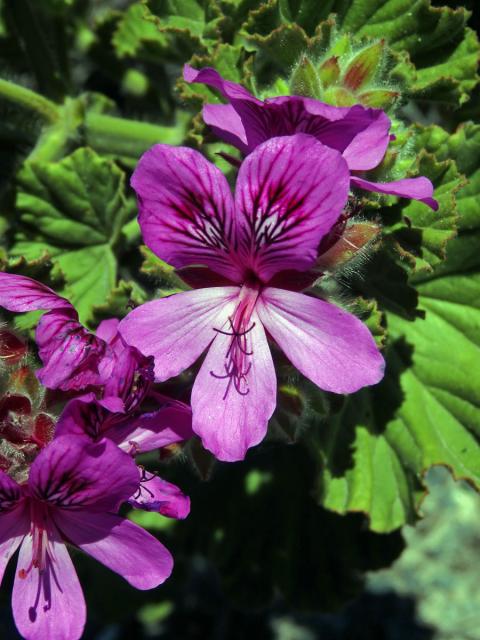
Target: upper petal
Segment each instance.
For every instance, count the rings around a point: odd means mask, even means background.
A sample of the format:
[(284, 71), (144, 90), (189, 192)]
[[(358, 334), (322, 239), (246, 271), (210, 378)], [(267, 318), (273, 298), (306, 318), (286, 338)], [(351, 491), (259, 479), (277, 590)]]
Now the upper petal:
[(371, 182), (352, 175), (351, 184), (356, 187), (370, 191), (388, 194), (420, 201), (430, 207), (435, 211), (438, 209), (438, 203), (433, 197), (433, 186), (430, 180), (424, 176), (413, 178), (409, 178), (391, 182), (381, 183)]
[(231, 260), (231, 251), (234, 240), (233, 198), (225, 176), (199, 152), (185, 147), (173, 147), (158, 143), (142, 156), (132, 177), (131, 184), (138, 196), (139, 208), (139, 221), (145, 243), (161, 258), (176, 267), (192, 265), (205, 265), (235, 281), (239, 278), (239, 267)]
[(106, 347), (104, 341), (96, 337), (78, 322), (77, 314), (73, 308), (51, 310), (40, 319), (36, 329), (36, 341), (39, 348), (39, 354), (44, 366), (37, 371), (37, 376), (44, 386), (52, 389), (73, 390), (82, 389), (90, 385), (97, 385), (101, 383), (99, 367), (104, 356)]
[[(46, 565), (42, 572), (33, 566), (29, 572), (24, 571), (31, 563), (33, 551), (32, 544), (32, 536), (28, 535), (21, 546), (12, 596), (12, 605), (15, 622), (20, 634), (27, 640), (78, 640), (82, 635), (86, 619), (86, 607), (81, 587), (74, 567), (65, 546), (55, 528), (51, 525), (49, 535), (49, 546), (51, 554), (47, 554)], [(18, 572), (24, 568), (21, 578)]]
[(31, 466), (28, 484), (31, 495), (65, 510), (85, 509), (114, 511), (135, 492), (138, 485), (138, 474), (136, 466), (132, 459), (109, 440), (104, 440), (94, 443), (88, 439), (74, 435), (64, 435), (56, 438), (40, 453)]
[[(184, 78), (187, 82), (202, 83), (217, 89), (230, 103), (232, 108), (238, 115), (238, 119), (232, 116), (231, 111), (222, 112), (217, 109), (211, 110), (211, 104), (204, 108), (205, 123), (212, 125), (216, 134), (227, 142), (234, 144), (241, 150), (247, 153), (254, 150), (256, 146), (276, 134), (271, 132), (271, 126), (265, 108), (265, 103), (254, 96), (245, 88), (241, 85), (224, 79), (215, 69), (207, 67), (200, 70), (184, 65)], [(219, 122), (221, 116), (229, 115)], [(240, 140), (240, 145), (235, 141)]]
[(233, 310), (233, 301), (238, 294), (238, 287), (213, 287), (179, 293), (168, 297), (148, 302), (131, 311), (120, 323), (119, 330), (127, 343), (137, 348), (145, 355), (152, 355), (155, 360), (155, 379), (160, 382), (178, 374), (190, 366), (201, 354), (215, 336), (214, 328), (223, 322)]
[(340, 153), (325, 146), (309, 135), (298, 135), (273, 138), (262, 144), (243, 161), (238, 177), (235, 196), (237, 211), (241, 216), (239, 234), (239, 246), (249, 264), (266, 283), (278, 271), (290, 269), (306, 270), (316, 261), (318, 244), (324, 235), (329, 231), (340, 215), (347, 199), (349, 186), (349, 173), (347, 165)]
[(0, 514), (7, 512), (16, 507), (22, 498), (23, 496), (22, 489), (20, 485), (8, 475), (4, 471), (0, 470)]
[(259, 443), (265, 437), (268, 422), (275, 408), (276, 402), (276, 376), (270, 351), (262, 325), (254, 311), (250, 323), (243, 335), (228, 335), (228, 327), (224, 333), (219, 333), (210, 348), (194, 383), (191, 400), (193, 415), (193, 429), (202, 439), (202, 444), (220, 460), (233, 461), (244, 459), (248, 448)]
[(6, 273), (0, 273), (0, 306), (15, 312), (25, 312), (35, 310), (64, 309), (65, 308), (73, 309), (71, 303), (58, 295), (51, 289), (43, 284), (25, 276)]
[(245, 153), (249, 152), (247, 136), (243, 122), (240, 116), (231, 104), (206, 104), (203, 108), (202, 113), (204, 122), (211, 128), (214, 134), (228, 143), (238, 148)]
[(371, 334), (363, 323), (356, 317), (327, 302), (295, 292), (273, 288), (266, 288), (262, 293), (257, 303), (259, 317), (270, 334), (298, 370), (322, 389), (337, 393), (352, 393), (362, 387), (378, 383), (384, 375), (384, 361)]
[(166, 580), (172, 572), (173, 560), (171, 554), (159, 541), (136, 524), (116, 515), (95, 513), (57, 512), (54, 520), (61, 531), (71, 542), (103, 564), (123, 577), (133, 586), (142, 590), (154, 588)]

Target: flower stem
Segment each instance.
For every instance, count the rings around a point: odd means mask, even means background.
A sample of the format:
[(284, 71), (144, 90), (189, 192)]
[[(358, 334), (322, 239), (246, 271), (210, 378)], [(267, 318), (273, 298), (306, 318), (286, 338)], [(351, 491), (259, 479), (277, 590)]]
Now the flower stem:
[(43, 96), (29, 89), (4, 79), (0, 79), (0, 98), (3, 98), (18, 105), (35, 112), (47, 122), (52, 124), (58, 121), (59, 115), (59, 111), (56, 104)]
[(133, 158), (137, 158), (152, 145), (160, 142), (173, 145), (180, 144), (184, 138), (187, 115), (182, 113), (175, 126), (162, 126), (144, 122), (125, 119), (108, 115), (90, 112), (85, 115), (84, 134), (86, 143), (98, 152)]

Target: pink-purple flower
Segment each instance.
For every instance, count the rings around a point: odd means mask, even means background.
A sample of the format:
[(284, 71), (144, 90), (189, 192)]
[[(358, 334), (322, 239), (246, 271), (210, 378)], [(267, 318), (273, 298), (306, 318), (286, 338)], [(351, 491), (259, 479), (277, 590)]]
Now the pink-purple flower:
[(0, 306), (15, 312), (25, 312), (35, 310), (47, 310), (36, 327), (36, 340), (43, 366), (36, 375), (46, 388), (68, 391), (95, 389), (100, 395), (99, 402), (111, 411), (126, 412), (133, 410), (147, 393), (152, 377), (152, 363), (135, 349), (126, 345), (117, 331), (119, 320), (112, 319), (101, 322), (95, 335), (79, 322), (77, 313), (71, 303), (43, 284), (25, 276), (5, 273), (0, 273)]
[(66, 543), (79, 548), (125, 578), (130, 584), (139, 589), (150, 589), (164, 582), (171, 573), (173, 562), (170, 553), (159, 541), (137, 525), (116, 514), (120, 505), (138, 493), (139, 483), (138, 469), (131, 457), (107, 439), (94, 443), (83, 437), (63, 436), (52, 441), (37, 457), (30, 468), (28, 482), (21, 485), (0, 470), (0, 580), (11, 557), (20, 546), (12, 598), (13, 614), (19, 632), (27, 640), (78, 640), (82, 635), (86, 614), (84, 598), (76, 573), (66, 548)]
[(204, 446), (222, 460), (242, 460), (248, 448), (262, 441), (276, 403), (276, 376), (266, 334), (277, 343), (297, 369), (323, 389), (339, 393), (349, 393), (378, 382), (383, 376), (384, 362), (369, 331), (359, 319), (328, 302), (281, 287), (286, 274), (296, 273), (300, 284), (302, 272), (315, 265), (319, 243), (339, 219), (349, 194), (350, 171), (341, 153), (304, 134), (273, 138), (257, 146), (244, 161), (239, 171), (234, 199), (224, 175), (195, 150), (157, 145), (143, 155), (131, 181), (140, 205), (139, 220), (144, 240), (156, 255), (178, 268), (201, 264), (216, 275), (216, 286), (189, 291), (146, 303), (133, 310), (118, 326), (125, 340), (146, 355), (155, 356), (155, 378), (161, 382), (188, 368), (208, 349), (192, 389), (193, 430), (202, 438)]
[(268, 98), (264, 101), (257, 98), (241, 85), (224, 79), (215, 69), (206, 67), (199, 71), (186, 64), (184, 70), (184, 79), (191, 83), (202, 83), (217, 89), (229, 104), (206, 104), (203, 108), (203, 118), (217, 136), (241, 150), (245, 154), (250, 153), (260, 144), (272, 137), (303, 132), (313, 136), (324, 144), (339, 151), (346, 161), (351, 173), (351, 186), (366, 190), (419, 200), (436, 210), (439, 204), (433, 198), (433, 188), (431, 182), (425, 177), (408, 178), (392, 182), (378, 183), (367, 180), (361, 174), (378, 166), (386, 153), (391, 137), (390, 133), (391, 121), (382, 110), (355, 105), (350, 107), (336, 107), (311, 98), (296, 96), (287, 96)]

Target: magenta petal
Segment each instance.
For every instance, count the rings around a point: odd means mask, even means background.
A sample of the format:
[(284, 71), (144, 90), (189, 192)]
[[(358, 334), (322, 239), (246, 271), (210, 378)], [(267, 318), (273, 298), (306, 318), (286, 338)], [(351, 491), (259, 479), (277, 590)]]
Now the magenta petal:
[(186, 82), (191, 83), (199, 83), (208, 85), (218, 90), (225, 97), (234, 100), (244, 100), (259, 104), (263, 104), (256, 98), (245, 88), (241, 85), (232, 81), (226, 80), (213, 68), (207, 67), (200, 70), (195, 69), (186, 63), (183, 69), (183, 76)]
[[(86, 607), (81, 587), (76, 572), (64, 543), (60, 539), (57, 531), (53, 527), (49, 533), (49, 543), (51, 554), (47, 557), (45, 569), (41, 572), (34, 567), (27, 571), (32, 559), (32, 536), (28, 535), (21, 546), (12, 596), (12, 605), (15, 622), (20, 634), (27, 640), (78, 640), (82, 635), (86, 619)], [(21, 570), (25, 571), (25, 577), (21, 578), (18, 572)]]
[(190, 366), (207, 347), (216, 335), (214, 328), (220, 326), (234, 309), (234, 301), (239, 291), (238, 287), (213, 287), (208, 289), (201, 289), (184, 292), (143, 304), (132, 311), (121, 322), (119, 328), (121, 334), (127, 343), (137, 348), (145, 355), (152, 355), (155, 360), (155, 379), (160, 382), (178, 374)]
[(141, 453), (159, 449), (166, 446), (186, 440), (193, 436), (191, 408), (186, 405), (180, 406), (175, 405), (165, 406), (156, 411), (143, 414), (137, 417), (128, 418), (111, 428), (105, 435), (125, 451), (137, 453)]
[(55, 439), (40, 453), (31, 466), (28, 483), (31, 494), (35, 497), (63, 509), (87, 508), (92, 511), (115, 510), (134, 493), (138, 485), (138, 474), (136, 466), (131, 457), (122, 451), (110, 441), (105, 439), (96, 443), (76, 435), (63, 435)]
[(59, 296), (50, 288), (28, 277), (12, 274), (4, 273), (0, 273), (0, 306), (15, 312), (25, 312), (35, 310), (64, 309), (66, 308), (73, 309), (72, 305), (65, 299)]
[[(390, 139), (389, 131), (391, 125), (391, 121), (381, 109), (366, 109), (359, 106), (352, 107), (349, 117), (351, 118), (355, 110), (362, 110), (359, 114), (358, 119), (362, 121), (364, 128), (360, 128), (352, 140), (344, 150), (342, 154), (346, 161), (350, 170), (366, 170), (374, 168), (382, 161), (388, 146)], [(371, 121), (364, 124), (365, 116)]]
[(55, 520), (60, 530), (70, 541), (92, 557), (123, 577), (133, 586), (142, 590), (154, 588), (165, 581), (171, 573), (173, 566), (173, 559), (168, 550), (154, 537), (135, 524), (119, 516), (108, 514), (90, 513), (85, 511), (79, 512), (55, 512)]
[(143, 468), (139, 468), (141, 478), (139, 487), (135, 494), (128, 501), (134, 508), (157, 512), (164, 516), (176, 519), (183, 519), (187, 517), (190, 511), (190, 499), (175, 485), (164, 480), (158, 476), (150, 473)]
[[(237, 210), (243, 218), (243, 226), (239, 233), (240, 250), (250, 262), (250, 266), (267, 282), (278, 271), (291, 269), (306, 270), (316, 261), (319, 241), (329, 231), (340, 215), (347, 200), (349, 187), (349, 173), (347, 165), (340, 153), (325, 146), (309, 135), (298, 135), (273, 138), (262, 144), (244, 160), (239, 171), (235, 197)], [(319, 170), (314, 167), (328, 167), (328, 171)]]
[(0, 470), (0, 515), (10, 510), (16, 506), (23, 496), (22, 489), (20, 485), (8, 475), (4, 471)]
[(273, 288), (266, 288), (262, 293), (257, 303), (258, 313), (262, 322), (270, 334), (297, 369), (321, 388), (328, 391), (345, 394), (354, 392), (363, 387), (378, 383), (384, 375), (384, 360), (378, 349), (372, 336), (364, 324), (356, 317), (327, 302), (295, 292)]
[(208, 104), (203, 107), (202, 113), (204, 121), (212, 130), (214, 134), (228, 143), (238, 148), (245, 153), (248, 153), (248, 142), (244, 126), (241, 118), (232, 105), (212, 104)]
[(185, 147), (172, 147), (158, 143), (142, 156), (132, 177), (131, 184), (138, 196), (139, 208), (139, 221), (145, 243), (156, 255), (176, 267), (183, 267), (191, 265), (205, 265), (235, 281), (240, 278), (240, 266), (232, 262), (231, 251), (234, 242), (235, 226), (232, 195), (225, 176), (199, 152)]
[[(251, 356), (231, 347), (233, 337), (219, 333), (210, 348), (194, 383), (191, 400), (193, 415), (193, 429), (202, 439), (203, 445), (219, 459), (226, 461), (234, 461), (244, 459), (248, 448), (259, 443), (266, 434), (268, 421), (273, 413), (276, 403), (276, 378), (272, 358), (263, 327), (254, 313), (250, 321), (255, 324), (246, 334), (247, 340), (244, 350), (247, 354), (253, 352)], [(226, 375), (227, 369), (231, 371), (235, 370), (238, 375)]]
[(75, 310), (67, 308), (48, 312), (40, 320), (36, 329), (36, 339), (39, 349), (39, 354), (44, 366), (37, 371), (37, 376), (44, 386), (54, 389), (71, 390), (82, 389), (90, 385), (100, 384), (99, 365), (105, 353), (105, 343), (97, 338), (79, 323)]
[(435, 211), (438, 210), (438, 203), (433, 197), (433, 186), (430, 180), (425, 177), (410, 178), (397, 181), (382, 183), (371, 182), (352, 175), (351, 182), (353, 186), (370, 191), (398, 196), (399, 197), (414, 199), (424, 203)]
[(114, 339), (118, 332), (118, 327), (120, 320), (116, 318), (112, 318), (101, 321), (96, 330), (96, 336), (101, 339), (108, 343)]
[(5, 569), (10, 559), (17, 549), (25, 536), (29, 532), (30, 526), (30, 519), (23, 503), (10, 511), (4, 513), (0, 513), (0, 585), (2, 581)]

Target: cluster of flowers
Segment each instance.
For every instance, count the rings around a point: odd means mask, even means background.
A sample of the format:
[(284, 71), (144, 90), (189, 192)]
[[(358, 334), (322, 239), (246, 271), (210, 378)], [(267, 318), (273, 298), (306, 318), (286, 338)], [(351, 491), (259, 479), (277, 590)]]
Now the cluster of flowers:
[[(423, 177), (378, 184), (361, 176), (381, 163), (390, 140), (390, 121), (382, 110), (358, 106), (338, 108), (296, 95), (260, 101), (239, 85), (225, 80), (214, 70), (185, 68), (185, 80), (204, 83), (218, 89), (228, 103), (205, 105), (203, 119), (220, 138), (237, 147), (246, 158), (239, 165), (234, 197), (223, 174), (194, 149), (157, 144), (143, 155), (131, 180), (139, 203), (139, 221), (145, 243), (156, 255), (176, 268), (191, 290), (142, 304), (121, 320), (104, 320), (94, 334), (83, 327), (73, 306), (45, 285), (23, 276), (0, 273), (0, 305), (13, 312), (46, 311), (36, 327), (36, 341), (43, 366), (35, 374), (47, 392), (34, 407), (30, 398), (9, 390), (0, 403), (0, 435), (10, 448), (0, 450), (0, 579), (12, 554), (20, 547), (13, 592), (13, 612), (19, 632), (27, 639), (77, 640), (85, 623), (85, 604), (65, 543), (78, 547), (115, 571), (139, 589), (149, 589), (165, 581), (172, 569), (172, 557), (159, 541), (117, 512), (122, 503), (181, 519), (189, 513), (189, 500), (178, 488), (135, 464), (136, 455), (189, 439), (194, 433), (219, 460), (236, 461), (263, 439), (276, 404), (276, 375), (267, 337), (274, 341), (298, 370), (324, 390), (348, 394), (382, 379), (385, 363), (371, 335), (360, 319), (328, 302), (303, 292), (319, 277), (321, 260), (340, 238), (348, 223), (345, 210), (352, 187), (417, 199), (436, 209), (431, 182)], [(193, 386), (190, 407), (161, 394), (155, 385), (181, 373), (207, 351)], [(13, 334), (3, 333), (12, 361), (8, 366), (18, 379), (27, 366)], [(67, 400), (57, 420), (49, 414), (49, 406), (60, 399)]]

